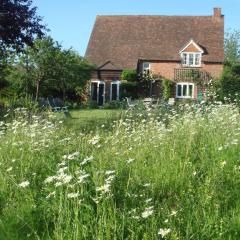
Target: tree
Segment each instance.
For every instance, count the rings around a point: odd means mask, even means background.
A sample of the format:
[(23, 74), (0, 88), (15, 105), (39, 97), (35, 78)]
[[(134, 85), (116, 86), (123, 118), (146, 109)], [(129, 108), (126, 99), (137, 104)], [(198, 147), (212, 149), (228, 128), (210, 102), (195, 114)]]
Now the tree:
[(34, 94), (36, 101), (40, 95), (44, 97), (54, 96), (63, 97), (80, 94), (86, 86), (87, 82), (90, 78), (90, 76), (93, 66), (90, 64), (71, 49), (67, 50), (62, 49), (62, 47), (58, 42), (54, 42), (52, 38), (48, 37), (43, 39), (37, 39), (34, 43), (33, 48), (29, 47), (26, 47), (24, 52), (20, 53), (16, 58), (17, 62), (8, 78), (12, 86), (18, 94)]
[(225, 61), (231, 63), (235, 63), (239, 61), (240, 61), (240, 31), (234, 30), (235, 31), (230, 31), (225, 34), (224, 48), (225, 54)]
[(233, 98), (236, 93), (240, 94), (240, 64), (228, 64), (226, 65), (225, 65), (223, 73), (221, 79), (221, 87), (222, 95), (225, 96)]
[(5, 48), (12, 48), (18, 50), (23, 49), (24, 45), (32, 45), (35, 37), (42, 37), (44, 34), (45, 26), (41, 24), (41, 19), (36, 13), (37, 7), (31, 7), (32, 3), (32, 0), (1, 0), (0, 5), (0, 57), (4, 53)]
[(137, 73), (137, 71), (133, 69), (126, 69), (124, 70), (123, 70), (121, 75), (121, 79), (124, 80), (131, 82), (136, 82), (138, 78)]

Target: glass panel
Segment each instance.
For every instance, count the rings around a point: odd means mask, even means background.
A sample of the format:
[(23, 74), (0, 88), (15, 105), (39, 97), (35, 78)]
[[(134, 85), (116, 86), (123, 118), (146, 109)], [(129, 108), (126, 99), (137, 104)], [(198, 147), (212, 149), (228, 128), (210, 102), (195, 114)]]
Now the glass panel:
[(193, 66), (194, 64), (194, 54), (189, 54), (189, 66)]
[(198, 66), (200, 65), (200, 54), (196, 54), (195, 57), (195, 65)]
[(93, 101), (97, 101), (97, 92), (98, 84), (96, 83), (91, 83), (91, 96)]
[(117, 86), (119, 85), (115, 84), (112, 84), (112, 99), (110, 100), (117, 100)]
[(143, 70), (149, 70), (150, 68), (150, 64), (148, 63), (143, 63)]
[(193, 95), (193, 85), (189, 85), (189, 97), (192, 97)]
[(183, 95), (181, 96), (186, 97), (187, 95), (187, 85), (183, 85)]
[(181, 97), (182, 95), (182, 91), (181, 93), (182, 89), (182, 85), (177, 85), (177, 96)]
[(182, 63), (183, 65), (187, 65), (187, 55), (188, 54), (184, 53), (182, 55)]

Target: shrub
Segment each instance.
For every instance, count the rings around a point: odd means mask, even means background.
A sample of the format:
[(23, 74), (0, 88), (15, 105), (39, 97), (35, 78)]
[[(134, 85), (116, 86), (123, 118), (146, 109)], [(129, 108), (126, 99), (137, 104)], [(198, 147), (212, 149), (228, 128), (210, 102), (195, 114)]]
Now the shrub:
[(133, 82), (137, 81), (137, 71), (133, 69), (127, 69), (123, 70), (121, 75), (121, 79), (124, 80), (131, 82)]
[(234, 65), (229, 64), (224, 67), (224, 70), (221, 79), (221, 90), (223, 97), (229, 97), (233, 98), (236, 93), (240, 93), (240, 64), (232, 64)]
[(171, 81), (166, 79), (163, 79), (162, 83), (163, 85), (163, 96), (164, 100), (168, 100), (171, 96), (172, 89), (172, 85), (173, 85)]
[(137, 98), (138, 94), (138, 82), (134, 82), (122, 81), (121, 85), (120, 86), (120, 91), (121, 89), (120, 93), (121, 97), (122, 98), (128, 97)]

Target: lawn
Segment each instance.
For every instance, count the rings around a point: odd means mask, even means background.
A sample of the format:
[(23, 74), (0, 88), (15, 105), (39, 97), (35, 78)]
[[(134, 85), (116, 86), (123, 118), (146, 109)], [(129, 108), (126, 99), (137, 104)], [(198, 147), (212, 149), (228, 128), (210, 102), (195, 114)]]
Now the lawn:
[(85, 130), (83, 131), (93, 130), (98, 127), (102, 127), (102, 126), (106, 127), (111, 126), (111, 123), (115, 120), (119, 119), (123, 113), (123, 110), (115, 109), (114, 110), (110, 109), (84, 109), (80, 110), (74, 110), (70, 111), (70, 116), (72, 117), (65, 118), (63, 114), (62, 113), (58, 113), (56, 114), (59, 118), (60, 119), (64, 120), (64, 124), (68, 127), (77, 130)]

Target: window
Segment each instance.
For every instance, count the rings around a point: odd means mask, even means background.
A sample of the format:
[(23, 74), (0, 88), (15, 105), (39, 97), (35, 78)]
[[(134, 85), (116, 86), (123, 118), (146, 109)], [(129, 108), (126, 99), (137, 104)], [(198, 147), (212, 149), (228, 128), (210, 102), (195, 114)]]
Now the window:
[(194, 92), (194, 84), (190, 83), (178, 83), (177, 86), (176, 93), (176, 97), (179, 98), (193, 98)]
[(111, 101), (118, 100), (119, 100), (119, 95), (120, 85), (120, 81), (113, 81), (111, 84), (110, 95), (110, 99)]
[(184, 66), (195, 67), (200, 67), (201, 65), (201, 55), (203, 54), (199, 53), (190, 53), (186, 52), (181, 54), (182, 61), (182, 65)]
[(144, 62), (143, 65), (143, 71), (145, 72), (149, 72), (150, 68), (150, 63), (146, 62)]

